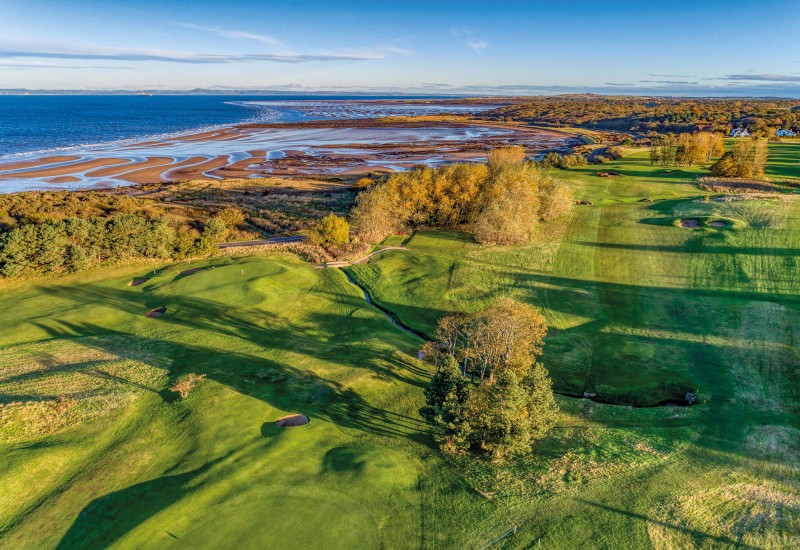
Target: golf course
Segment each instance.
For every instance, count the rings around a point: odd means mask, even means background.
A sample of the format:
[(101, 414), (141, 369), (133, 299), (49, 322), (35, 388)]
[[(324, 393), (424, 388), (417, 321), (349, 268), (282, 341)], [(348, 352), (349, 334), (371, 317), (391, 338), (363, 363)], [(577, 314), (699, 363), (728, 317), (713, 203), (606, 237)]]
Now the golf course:
[[(798, 548), (800, 541), (800, 198), (789, 185), (780, 193), (720, 196), (697, 186), (708, 165), (669, 167), (651, 164), (643, 148), (626, 148), (621, 159), (557, 171), (577, 202), (568, 214), (540, 226), (529, 244), (509, 246), (483, 246), (466, 232), (422, 230), (390, 236), (375, 248), (395, 247), (356, 265), (323, 268), (282, 250), (237, 251), (192, 262), (170, 263), (147, 259), (124, 267), (98, 268), (50, 279), (2, 281), (0, 299), (0, 548), (557, 548)], [(526, 457), (502, 463), (440, 451), (419, 412), (433, 368), (417, 352), (444, 315), (474, 312), (500, 298), (511, 298), (541, 311), (548, 325), (541, 361), (549, 371), (560, 412), (557, 423)], [(800, 145), (793, 141), (771, 145), (766, 177), (800, 183)], [(308, 424), (278, 427), (277, 420), (304, 414)]]

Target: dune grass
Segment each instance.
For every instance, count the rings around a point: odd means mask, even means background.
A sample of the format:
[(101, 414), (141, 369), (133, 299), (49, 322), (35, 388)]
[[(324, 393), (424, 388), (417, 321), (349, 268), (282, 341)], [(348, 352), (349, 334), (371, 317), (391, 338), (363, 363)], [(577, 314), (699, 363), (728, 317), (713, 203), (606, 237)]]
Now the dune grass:
[[(461, 233), (416, 232), (406, 243), (410, 250), (389, 252), (347, 270), (380, 303), (412, 327), (430, 333), (441, 314), (477, 309), (504, 294), (540, 307), (551, 326), (543, 357), (558, 391), (571, 395), (589, 392), (614, 405), (559, 395), (562, 414), (555, 430), (524, 460), (500, 466), (476, 459), (440, 455), (417, 413), (429, 369), (415, 358), (420, 340), (395, 327), (338, 269), (318, 270), (287, 255), (218, 258), (196, 264), (99, 270), (49, 281), (9, 285), (0, 292), (0, 547), (19, 548), (266, 548), (480, 548), (517, 524), (518, 532), (495, 547), (590, 548), (787, 548), (800, 544), (799, 303), (800, 204), (788, 201), (707, 202), (685, 178), (654, 173), (640, 152), (615, 163), (622, 178), (598, 178), (590, 168), (567, 172), (580, 197), (595, 202), (548, 226), (530, 246), (483, 248)], [(695, 407), (635, 407), (678, 397), (688, 389), (697, 390), (702, 402)], [(674, 221), (690, 216), (733, 221), (727, 227), (680, 228)], [(169, 387), (189, 373), (203, 377), (184, 399)], [(308, 415), (309, 425), (279, 429), (273, 421), (292, 412)], [(165, 316), (149, 320), (143, 313), (164, 306)], [(127, 286), (136, 277), (150, 277), (142, 286)], [(207, 267), (186, 276), (179, 273), (192, 267)]]

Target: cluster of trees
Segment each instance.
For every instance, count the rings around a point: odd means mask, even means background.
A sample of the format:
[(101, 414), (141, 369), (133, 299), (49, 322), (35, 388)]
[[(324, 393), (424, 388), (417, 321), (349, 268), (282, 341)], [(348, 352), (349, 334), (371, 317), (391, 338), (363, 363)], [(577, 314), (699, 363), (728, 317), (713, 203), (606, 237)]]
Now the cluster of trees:
[(238, 217), (235, 211), (224, 212), (209, 220), (201, 232), (191, 231), (184, 228), (176, 229), (175, 225), (165, 218), (150, 220), (136, 214), (120, 214), (107, 218), (94, 216), (87, 218), (68, 218), (37, 223), (26, 223), (0, 234), (0, 275), (7, 277), (27, 277), (68, 273), (102, 265), (114, 264), (140, 258), (171, 259), (205, 256), (217, 250), (217, 243), (224, 239), (229, 227), (225, 220)]
[(664, 166), (691, 166), (695, 164), (708, 162), (714, 157), (722, 156), (725, 150), (723, 134), (717, 133), (699, 132), (694, 134), (683, 133), (678, 135), (668, 134), (655, 137), (651, 140), (651, 146), (649, 152), (651, 165), (660, 164)]
[(130, 196), (113, 194), (105, 190), (91, 191), (71, 191), (61, 190), (48, 192), (29, 192), (0, 194), (0, 231), (9, 230), (19, 225), (74, 218), (107, 217), (122, 213), (132, 213), (151, 219), (168, 215), (168, 208), (153, 202)]
[(493, 306), (475, 314), (448, 316), (440, 321), (436, 334), (438, 342), (430, 342), (423, 347), (426, 357), (436, 364), (436, 371), (425, 391), (426, 402), (419, 412), (432, 426), (435, 438), (445, 450), (453, 452), (471, 452), (486, 453), (496, 460), (529, 452), (532, 444), (543, 437), (554, 424), (558, 415), (550, 378), (545, 368), (537, 362), (546, 330), (544, 318), (531, 307), (503, 298)]
[(589, 165), (589, 162), (585, 156), (580, 154), (568, 154), (562, 155), (557, 152), (548, 152), (539, 163), (544, 170), (561, 169), (568, 169), (574, 167)]
[(710, 167), (711, 176), (720, 177), (755, 178), (763, 176), (768, 156), (768, 145), (766, 140), (737, 140), (730, 151), (723, 154), (721, 158)]
[(561, 126), (579, 126), (617, 131), (638, 133), (695, 132), (699, 130), (727, 133), (730, 128), (740, 126), (746, 127), (752, 133), (767, 135), (769, 128), (800, 129), (800, 100), (759, 99), (718, 99), (575, 95), (559, 96), (527, 98), (523, 102), (490, 111), (480, 115), (495, 120), (518, 121), (540, 125)]
[(378, 242), (390, 234), (421, 227), (465, 230), (473, 233), (478, 241), (487, 244), (510, 244), (527, 242), (541, 220), (551, 220), (568, 211), (573, 203), (570, 191), (566, 185), (544, 174), (534, 163), (525, 161), (524, 151), (520, 146), (492, 150), (487, 164), (457, 164), (436, 168), (427, 168), (396, 174), (384, 182), (362, 192), (358, 197), (351, 219), (353, 231), (364, 242)]

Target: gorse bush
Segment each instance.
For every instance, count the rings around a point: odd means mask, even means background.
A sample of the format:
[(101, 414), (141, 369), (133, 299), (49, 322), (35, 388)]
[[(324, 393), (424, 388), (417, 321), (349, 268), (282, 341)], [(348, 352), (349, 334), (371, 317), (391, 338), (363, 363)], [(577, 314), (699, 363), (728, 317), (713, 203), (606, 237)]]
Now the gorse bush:
[(457, 164), (436, 168), (425, 168), (393, 175), (389, 180), (360, 193), (352, 215), (352, 230), (362, 241), (376, 242), (393, 233), (421, 227), (465, 230), (473, 233), (478, 241), (487, 244), (511, 244), (525, 242), (531, 237), (540, 221), (554, 218), (570, 210), (573, 200), (566, 185), (556, 183), (533, 163), (523, 161), (524, 152), (518, 147), (496, 150), (489, 154), (489, 163), (475, 165)]

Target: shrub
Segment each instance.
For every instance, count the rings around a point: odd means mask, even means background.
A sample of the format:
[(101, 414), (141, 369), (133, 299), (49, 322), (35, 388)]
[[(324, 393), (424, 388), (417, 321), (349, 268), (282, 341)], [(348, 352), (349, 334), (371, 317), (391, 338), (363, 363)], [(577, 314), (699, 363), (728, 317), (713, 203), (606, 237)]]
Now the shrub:
[(350, 241), (350, 224), (343, 218), (332, 213), (330, 213), (319, 221), (315, 226), (311, 234), (311, 240), (318, 244), (341, 245), (347, 245)]
[(574, 199), (570, 187), (561, 181), (553, 180), (546, 185), (541, 187), (539, 191), (540, 208), (539, 211), (540, 218), (544, 221), (550, 221), (558, 218), (570, 211), (574, 203)]
[(186, 398), (192, 389), (194, 389), (206, 376), (205, 374), (201, 375), (194, 373), (190, 373), (177, 379), (173, 385), (169, 387), (169, 390), (179, 394), (182, 399)]
[(524, 161), (525, 157), (525, 149), (521, 146), (510, 146), (508, 147), (496, 148), (490, 151), (487, 158), (487, 164), (490, 166), (497, 166), (505, 164), (518, 164)]
[(572, 167), (581, 166), (586, 166), (588, 163), (586, 157), (580, 154), (570, 154), (562, 156), (561, 161), (559, 167), (563, 169), (567, 169)]

